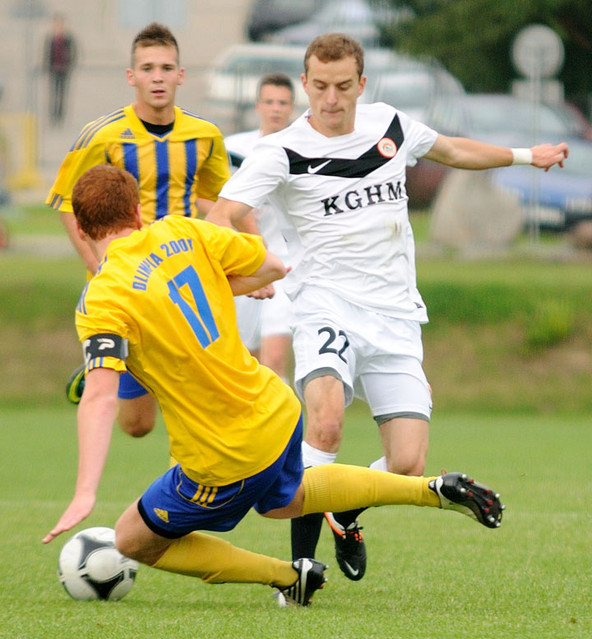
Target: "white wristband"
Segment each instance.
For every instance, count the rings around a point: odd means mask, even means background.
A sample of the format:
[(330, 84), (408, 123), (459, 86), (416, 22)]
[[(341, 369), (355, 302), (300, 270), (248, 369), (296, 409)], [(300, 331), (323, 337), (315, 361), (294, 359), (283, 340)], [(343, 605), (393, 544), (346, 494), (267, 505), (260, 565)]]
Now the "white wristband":
[(531, 165), (533, 157), (531, 148), (513, 148), (511, 149), (513, 157), (512, 165)]

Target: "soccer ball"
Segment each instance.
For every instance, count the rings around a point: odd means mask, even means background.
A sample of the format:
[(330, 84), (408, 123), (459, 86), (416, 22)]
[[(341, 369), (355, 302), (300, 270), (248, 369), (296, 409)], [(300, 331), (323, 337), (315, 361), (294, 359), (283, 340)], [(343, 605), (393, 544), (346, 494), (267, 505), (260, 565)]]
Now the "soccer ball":
[(85, 601), (101, 599), (106, 600), (118, 600), (125, 596), (133, 586), (139, 563), (122, 555), (114, 546), (115, 530), (105, 527), (93, 527), (78, 532), (65, 543), (58, 558), (58, 577), (67, 593), (74, 599)]

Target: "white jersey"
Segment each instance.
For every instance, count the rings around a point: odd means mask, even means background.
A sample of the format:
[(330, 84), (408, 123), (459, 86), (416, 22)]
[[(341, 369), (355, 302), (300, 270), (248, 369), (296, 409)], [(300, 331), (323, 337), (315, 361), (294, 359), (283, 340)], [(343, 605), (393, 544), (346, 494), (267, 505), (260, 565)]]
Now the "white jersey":
[(427, 311), (416, 286), (414, 240), (408, 216), (404, 171), (432, 148), (437, 136), (436, 132), (385, 103), (357, 105), (354, 131), (346, 136), (325, 137), (310, 126), (307, 112), (286, 129), (261, 139), (239, 169), (223, 187), (221, 197), (242, 202), (256, 208), (269, 197), (282, 213), (280, 225), (288, 244), (289, 257), (287, 262), (293, 269), (285, 280), (287, 292), (293, 300), (302, 287), (307, 284), (330, 289), (352, 303), (391, 316), (427, 322)]
[[(258, 206), (255, 216), (258, 228), (270, 251), (283, 259), (287, 259), (287, 250), (286, 243), (281, 233), (278, 220), (278, 215), (271, 203), (267, 200)], [(239, 168), (258, 142), (262, 138), (261, 131), (257, 129), (227, 136), (224, 141), (226, 149), (230, 158), (231, 167), (235, 170)]]

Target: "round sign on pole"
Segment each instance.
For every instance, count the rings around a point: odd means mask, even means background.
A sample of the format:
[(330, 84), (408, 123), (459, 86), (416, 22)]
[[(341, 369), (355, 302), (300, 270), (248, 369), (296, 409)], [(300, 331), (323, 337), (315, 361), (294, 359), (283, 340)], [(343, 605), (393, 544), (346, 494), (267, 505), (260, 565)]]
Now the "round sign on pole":
[(564, 60), (564, 46), (556, 32), (546, 25), (538, 24), (533, 24), (522, 29), (515, 38), (512, 48), (512, 60), (517, 70), (524, 76), (532, 79), (535, 78), (554, 77), (562, 67)]

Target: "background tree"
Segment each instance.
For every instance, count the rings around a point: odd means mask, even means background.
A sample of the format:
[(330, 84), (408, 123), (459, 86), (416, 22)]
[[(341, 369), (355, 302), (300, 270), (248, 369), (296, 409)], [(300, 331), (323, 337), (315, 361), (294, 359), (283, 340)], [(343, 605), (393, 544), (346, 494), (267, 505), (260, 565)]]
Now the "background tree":
[(523, 27), (533, 23), (544, 24), (555, 30), (563, 42), (565, 50), (565, 62), (559, 78), (564, 83), (566, 99), (576, 103), (590, 116), (592, 93), (592, 6), (588, 0), (388, 0), (394, 8), (409, 7), (415, 12), (415, 19), (392, 24), (384, 30), (384, 43), (400, 51), (404, 51), (416, 56), (424, 56), (436, 58), (461, 81), (467, 90), (473, 92), (506, 92), (510, 90), (512, 80), (519, 77), (511, 61), (511, 49), (514, 38)]

